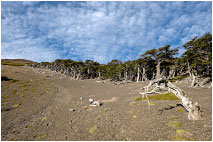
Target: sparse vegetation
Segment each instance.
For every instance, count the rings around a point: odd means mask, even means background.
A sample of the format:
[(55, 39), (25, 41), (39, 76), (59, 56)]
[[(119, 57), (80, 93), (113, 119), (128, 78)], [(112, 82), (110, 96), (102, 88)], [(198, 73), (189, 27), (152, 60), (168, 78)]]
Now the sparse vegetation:
[(15, 90), (11, 93), (15, 95), (17, 92), (17, 90)]
[(137, 105), (137, 103), (135, 102), (131, 102), (130, 105), (131, 106)]
[(176, 129), (176, 134), (172, 135), (171, 138), (172, 141), (194, 141), (194, 140), (191, 136), (190, 138), (191, 134), (190, 133), (185, 131), (186, 130), (179, 129), (177, 131)]
[(181, 125), (182, 124), (176, 121), (171, 121), (168, 123), (168, 127), (169, 126), (175, 129), (180, 127)]
[(25, 64), (24, 63), (10, 62), (6, 61), (2, 61), (1, 64), (3, 65), (16, 66), (24, 66)]
[(132, 110), (128, 111), (129, 114), (133, 114), (137, 111), (134, 109), (130, 109)]
[(83, 110), (87, 110), (88, 108), (89, 107), (85, 106), (84, 105)]
[(10, 97), (10, 95), (7, 95), (3, 97), (5, 98), (5, 99)]
[(110, 108), (106, 108), (104, 109), (105, 113), (106, 111), (110, 111), (112, 109)]
[(98, 127), (94, 126), (90, 128), (89, 133), (93, 134), (97, 129), (97, 128)]
[(34, 138), (40, 138), (44, 139), (47, 135), (48, 134), (36, 134), (38, 135), (34, 136)]
[(45, 94), (41, 93), (37, 96), (41, 96)]
[[(161, 100), (179, 100), (179, 98), (177, 98), (174, 94), (169, 92), (169, 93), (164, 94), (160, 94), (149, 96), (148, 97), (149, 100), (154, 100), (152, 101)], [(138, 101), (147, 100), (146, 97), (142, 98), (143, 97), (138, 97), (133, 100)]]
[(184, 111), (183, 108), (177, 108), (178, 113), (179, 112), (183, 112)]
[[(69, 90), (72, 86), (68, 89), (71, 93), (70, 97), (74, 96), (71, 100), (69, 105), (63, 106), (67, 107), (64, 111), (68, 110), (68, 107), (76, 109), (74, 113), (67, 112), (70, 116), (70, 120), (75, 129), (76, 126), (86, 126), (83, 124), (87, 124), (87, 126), (75, 131), (81, 131), (81, 129), (85, 129), (87, 131), (87, 135), (91, 134), (91, 137), (101, 132), (102, 126), (100, 128), (100, 132), (98, 125), (104, 122), (106, 127), (106, 131), (116, 124), (118, 119), (120, 124), (130, 125), (130, 124), (126, 124), (131, 121), (131, 126), (138, 132), (141, 128), (137, 127), (137, 124), (145, 124), (148, 119), (152, 119), (153, 125), (167, 129), (170, 127), (170, 131), (176, 132), (172, 136), (168, 135), (167, 138), (174, 140), (193, 140), (184, 129), (189, 124), (183, 121), (184, 119), (180, 116), (185, 114), (185, 110), (180, 107), (176, 107), (176, 101), (170, 102), (173, 100), (179, 100), (174, 94), (168, 93), (149, 96), (150, 104), (151, 106), (149, 111), (147, 106), (143, 107), (146, 102), (147, 105), (146, 98), (142, 99), (140, 96), (136, 97), (136, 93), (138, 88), (143, 86), (145, 84), (140, 83), (136, 84), (132, 83), (130, 84), (125, 84), (121, 85), (122, 91), (126, 90), (121, 96), (118, 91), (115, 94), (118, 99), (112, 102), (104, 102), (102, 107), (90, 107), (86, 100), (89, 95), (97, 99), (106, 100), (108, 96), (104, 98), (99, 97), (93, 92), (86, 96), (76, 96), (74, 95), (79, 93), (72, 92), (74, 89)], [(49, 101), (46, 98), (50, 99), (54, 96), (46, 97), (51, 94), (56, 94), (54, 91), (57, 90), (57, 94), (59, 92), (57, 87), (58, 83), (56, 80), (52, 80), (51, 74), (50, 77), (46, 77), (46, 80), (39, 78), (25, 78), (17, 83), (13, 82), (7, 86), (3, 86), (2, 89), (4, 92), (2, 96), (2, 105), (3, 109), (12, 107), (12, 110), (6, 112), (12, 113), (15, 112), (20, 113), (26, 116), (25, 112), (31, 115), (37, 114), (39, 106)], [(126, 62), (124, 66), (120, 68), (124, 63), (116, 64), (116, 59), (113, 62), (105, 66), (103, 70), (100, 70), (102, 78), (105, 79), (111, 76), (115, 80), (119, 80), (119, 73), (121, 73), (121, 80), (125, 79), (127, 71), (127, 80), (137, 81), (137, 74), (136, 70), (139, 65), (142, 68), (139, 81), (146, 80), (142, 79), (143, 65), (145, 64), (147, 78), (150, 79), (152, 73), (156, 71), (154, 62), (150, 65), (151, 62), (146, 60), (147, 64), (143, 60), (143, 64), (137, 63), (135, 66), (132, 61)], [(97, 71), (94, 64), (90, 63), (90, 67), (86, 68), (83, 64), (80, 77), (85, 78), (94, 78), (98, 76), (99, 70)], [(175, 108), (170, 110), (170, 108), (159, 115), (157, 119), (155, 117), (149, 118), (147, 116), (157, 115), (158, 111), (152, 110), (156, 108), (162, 109), (163, 107), (158, 106), (164, 102), (165, 102), (167, 107), (169, 103), (174, 103), (171, 107)], [(40, 114), (36, 119), (41, 118), (37, 125), (46, 125), (49, 123), (53, 123), (46, 118), (50, 118), (48, 113), (42, 113), (42, 118)], [(39, 139), (44, 138), (48, 135), (43, 131), (37, 131), (30, 136)], [(189, 76), (183, 75), (176, 75), (169, 81), (173, 82), (184, 79)], [(35, 125), (34, 121), (29, 123), (24, 123), (24, 129), (28, 128), (29, 132)], [(61, 127), (63, 122), (57, 121), (57, 126), (49, 124), (54, 127)], [(125, 134), (125, 127), (121, 129), (116, 128), (116, 130), (121, 131)], [(13, 79), (6, 78), (2, 79), (10, 79), (2, 83), (7, 84)], [(151, 127), (147, 126), (145, 133), (150, 134), (147, 130)], [(117, 104), (112, 106), (113, 111), (112, 112), (109, 104)], [(102, 72), (105, 68), (111, 73)], [(80, 97), (84, 97), (83, 102), (79, 100)], [(50, 114), (55, 115), (53, 112), (50, 107)], [(82, 122), (81, 118), (89, 118)], [(128, 94), (131, 90), (135, 94)], [(165, 101), (154, 102), (160, 100), (169, 100)], [(75, 99), (78, 99), (79, 102), (75, 102)], [(66, 124), (70, 123), (66, 120), (65, 120)], [(162, 64), (163, 69), (166, 65)], [(107, 69), (109, 66), (112, 71)], [(153, 72), (150, 72), (151, 66)], [(156, 140), (153, 136), (151, 139)], [(76, 70), (78, 75), (78, 67)], [(18, 71), (15, 75), (19, 75)], [(82, 86), (80, 82), (76, 81), (78, 83)], [(129, 95), (129, 98), (124, 98)], [(88, 87), (86, 86), (82, 91)], [(109, 92), (110, 95), (114, 93)], [(93, 124), (91, 127), (91, 120)], [(72, 67), (71, 65), (66, 67)], [(104, 83), (100, 86), (104, 86)], [(145, 101), (145, 102), (138, 102), (140, 101)], [(42, 106), (42, 109), (46, 107)], [(101, 114), (101, 117), (97, 116)], [(72, 117), (76, 115), (78, 117)], [(160, 120), (157, 123), (156, 120)], [(96, 73), (93, 72), (95, 69)], [(86, 80), (81, 82), (86, 82)], [(32, 103), (33, 105), (29, 107)], [(55, 83), (53, 88), (54, 81)], [(59, 97), (60, 100), (62, 97)], [(61, 111), (63, 108), (60, 108)], [(11, 95), (16, 94), (18, 95)]]
[(20, 95), (21, 98), (25, 97), (25, 95)]
[(13, 79), (8, 82), (13, 83), (18, 82), (18, 80), (13, 80)]
[(13, 108), (15, 108), (21, 105), (21, 102), (18, 103), (14, 105), (13, 104)]

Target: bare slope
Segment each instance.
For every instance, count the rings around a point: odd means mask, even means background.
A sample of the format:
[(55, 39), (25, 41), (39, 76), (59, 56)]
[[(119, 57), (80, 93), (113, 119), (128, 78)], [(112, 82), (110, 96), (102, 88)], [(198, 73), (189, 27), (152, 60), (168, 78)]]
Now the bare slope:
[[(164, 100), (152, 101), (152, 105), (148, 106), (147, 102), (135, 99), (141, 96), (139, 94), (140, 89), (148, 83), (136, 83), (117, 85), (112, 85), (103, 83), (99, 83), (94, 80), (75, 81), (68, 78), (63, 78), (59, 75), (54, 75), (48, 71), (42, 71), (42, 73), (38, 73), (38, 69), (20, 67), (2, 66), (2, 75), (10, 79), (17, 80), (17, 82), (9, 81), (2, 81), (2, 140), (142, 140), (140, 141), (151, 140), (211, 140), (212, 135), (211, 120), (212, 114), (211, 110), (212, 94), (211, 89), (199, 88), (200, 89), (187, 88), (188, 84), (176, 84), (184, 90), (187, 95), (200, 104), (203, 112), (203, 120), (199, 121), (191, 121), (187, 119), (187, 112), (180, 105), (180, 101), (176, 100)], [(89, 107), (88, 98), (93, 98), (103, 101), (102, 107)], [(80, 100), (81, 96), (84, 100)]]

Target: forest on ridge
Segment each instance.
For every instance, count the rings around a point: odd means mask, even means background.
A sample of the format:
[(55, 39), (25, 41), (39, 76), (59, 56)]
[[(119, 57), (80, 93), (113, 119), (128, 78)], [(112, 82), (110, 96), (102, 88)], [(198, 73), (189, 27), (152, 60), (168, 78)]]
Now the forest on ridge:
[(71, 76), (71, 78), (75, 80), (84, 79), (92, 79), (96, 78), (103, 79), (110, 79), (113, 81), (137, 81), (135, 82), (150, 80), (157, 78), (163, 75), (164, 76), (171, 80), (175, 78), (181, 78), (190, 76), (194, 76), (204, 78), (208, 78), (210, 82), (212, 79), (212, 33), (207, 33), (200, 37), (195, 37), (189, 41), (184, 44), (183, 47), (186, 50), (179, 58), (174, 56), (178, 54), (179, 49), (170, 49), (170, 45), (166, 45), (157, 49), (152, 49), (147, 51), (138, 58), (138, 59), (130, 61), (122, 62), (116, 59), (106, 64), (100, 64), (97, 62), (91, 60), (81, 61), (75, 61), (71, 59), (58, 59), (52, 62), (43, 62), (31, 65), (32, 67), (36, 67), (49, 69), (53, 71), (59, 72), (65, 75)]

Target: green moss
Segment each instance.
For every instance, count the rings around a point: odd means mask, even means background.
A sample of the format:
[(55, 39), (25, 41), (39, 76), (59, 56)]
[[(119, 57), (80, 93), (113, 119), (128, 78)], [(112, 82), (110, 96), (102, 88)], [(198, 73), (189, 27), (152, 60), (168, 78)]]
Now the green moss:
[(154, 106), (156, 104), (152, 102), (149, 103), (150, 106)]
[(181, 108), (177, 108), (178, 113), (179, 112), (183, 112), (184, 110)]
[[(179, 98), (177, 98), (174, 94), (169, 92), (169, 93), (164, 94), (160, 94), (149, 96), (148, 97), (149, 100), (179, 100)], [(137, 97), (139, 98), (134, 98), (135, 101), (138, 101), (147, 100), (146, 97), (142, 98), (143, 97)]]
[(139, 98), (134, 98), (135, 101), (142, 101), (142, 97), (137, 97)]
[(40, 138), (44, 139), (47, 135), (48, 134), (36, 134), (38, 135), (34, 136), (34, 138)]
[(188, 131), (187, 133), (185, 130), (178, 129), (177, 131), (176, 129), (176, 134), (175, 134), (171, 136), (171, 140), (176, 141), (193, 141), (195, 140), (188, 135), (190, 135)]
[(179, 129), (175, 131), (177, 132), (175, 133), (179, 134), (188, 133), (184, 130)]
[(21, 101), (20, 103), (13, 105), (13, 108), (15, 108), (21, 105)]
[(27, 83), (25, 84), (30, 83), (31, 83), (31, 81), (26, 81), (23, 83)]
[(98, 117), (97, 116), (96, 120), (100, 120), (102, 118)]
[(12, 79), (8, 82), (13, 83), (18, 82), (18, 80), (14, 80)]
[(110, 111), (112, 109), (110, 108), (105, 108), (104, 111)]
[(134, 109), (130, 109), (132, 110), (128, 111), (129, 114), (133, 114), (137, 111)]
[(30, 89), (27, 88), (25, 89), (24, 90), (24, 91), (28, 91)]
[(31, 128), (31, 125), (28, 125), (24, 128)]
[(171, 121), (168, 123), (168, 127), (169, 126), (175, 129), (180, 127), (181, 125), (182, 124), (176, 121)]
[(42, 96), (44, 94), (42, 93), (41, 93), (37, 96)]
[(135, 102), (131, 102), (130, 105), (133, 106), (138, 104)]
[(10, 95), (7, 95), (3, 97), (5, 98), (5, 99), (10, 97)]
[(22, 98), (26, 95), (20, 95), (21, 99)]
[(84, 106), (83, 109), (86, 110), (89, 108), (86, 106)]
[(17, 92), (17, 90), (15, 90), (11, 93), (15, 95)]
[(97, 129), (97, 128), (98, 127), (94, 126), (90, 128), (89, 133), (93, 134)]
[(25, 84), (23, 85), (18, 85), (21, 87), (32, 86), (30, 85)]

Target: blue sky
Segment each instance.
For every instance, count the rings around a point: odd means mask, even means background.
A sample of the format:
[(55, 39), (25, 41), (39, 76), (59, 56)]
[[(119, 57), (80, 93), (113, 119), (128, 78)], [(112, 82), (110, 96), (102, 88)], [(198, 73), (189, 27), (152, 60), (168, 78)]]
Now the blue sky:
[(53, 61), (56, 59), (61, 59), (84, 60), (88, 59), (96, 61), (100, 63), (106, 63), (114, 59), (124, 61), (137, 59), (142, 54), (149, 49), (158, 48), (170, 44), (173, 48), (178, 47), (180, 50), (180, 54), (184, 52), (182, 45), (191, 39), (195, 36), (201, 36), (207, 32), (212, 32), (212, 5), (211, 1), (203, 2), (195, 2), (191, 1), (185, 2), (181, 1), (175, 2), (147, 2), (143, 1), (135, 2), (76, 2), (29, 2), (27, 1), (21, 2), (9, 1), (11, 2), (1, 1), (1, 20), (2, 24), (1, 33), (1, 59), (9, 58), (26, 59), (37, 61)]

